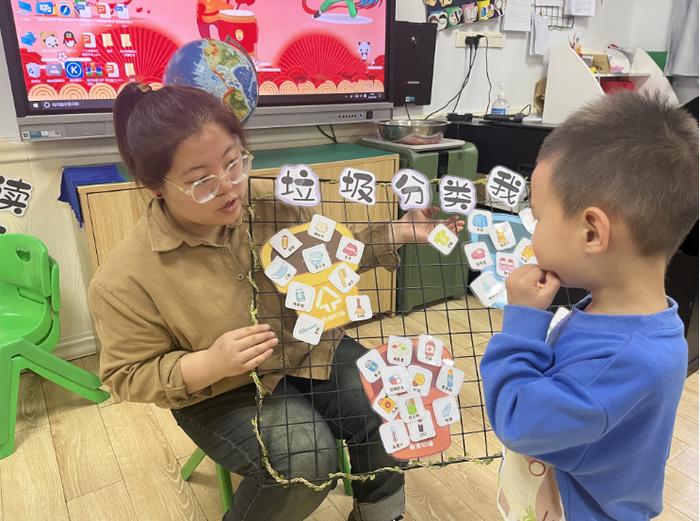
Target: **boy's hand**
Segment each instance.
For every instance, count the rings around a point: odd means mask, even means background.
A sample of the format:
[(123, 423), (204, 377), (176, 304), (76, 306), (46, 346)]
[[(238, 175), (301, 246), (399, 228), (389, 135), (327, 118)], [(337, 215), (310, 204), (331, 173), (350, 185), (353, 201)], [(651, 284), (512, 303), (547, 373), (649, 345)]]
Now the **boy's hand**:
[(521, 267), (512, 272), (506, 281), (507, 299), (509, 304), (530, 307), (545, 310), (550, 306), (556, 293), (561, 286), (561, 282), (553, 272), (542, 270), (539, 266), (529, 264)]

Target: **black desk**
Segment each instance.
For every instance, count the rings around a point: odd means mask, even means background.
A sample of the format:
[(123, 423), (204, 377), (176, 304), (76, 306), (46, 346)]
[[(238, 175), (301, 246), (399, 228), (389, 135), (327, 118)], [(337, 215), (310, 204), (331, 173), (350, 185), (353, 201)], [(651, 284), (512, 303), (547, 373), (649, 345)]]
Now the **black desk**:
[(538, 151), (543, 141), (554, 127), (548, 125), (533, 123), (488, 122), (479, 119), (475, 119), (470, 122), (458, 122), (449, 124), (446, 137), (464, 140), (475, 144), (479, 153), (478, 172), (487, 174), (494, 165), (502, 165), (529, 176), (534, 169)]
[[(456, 122), (449, 125), (446, 133), (446, 137), (464, 140), (475, 144), (478, 152), (477, 172), (487, 174), (495, 165), (503, 165), (529, 177), (534, 169), (538, 152), (544, 139), (555, 127), (533, 123), (488, 122), (476, 119), (469, 122)], [(677, 302), (679, 307), (678, 313), (684, 323), (689, 346), (689, 374), (698, 370), (698, 314), (696, 309), (698, 290), (698, 229), (697, 224), (672, 259), (668, 268), (666, 278), (666, 293)], [(581, 290), (571, 290), (570, 294), (558, 293), (554, 303), (561, 305), (574, 301), (581, 295)]]

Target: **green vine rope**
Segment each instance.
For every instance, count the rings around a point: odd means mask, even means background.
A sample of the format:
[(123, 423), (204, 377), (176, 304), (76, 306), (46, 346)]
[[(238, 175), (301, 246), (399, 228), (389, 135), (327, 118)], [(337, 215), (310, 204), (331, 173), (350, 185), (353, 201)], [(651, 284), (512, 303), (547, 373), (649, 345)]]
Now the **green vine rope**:
[[(318, 484), (301, 477), (287, 478), (274, 469), (269, 459), (269, 454), (261, 433), (257, 418), (260, 414), (265, 396), (268, 394), (264, 387), (255, 368), (249, 374), (256, 387), (256, 403), (258, 415), (251, 420), (252, 427), (260, 448), (261, 456), (261, 462), (269, 474), (279, 485), (286, 486), (298, 484), (305, 486), (315, 491), (321, 491), (333, 485), (338, 478), (354, 481), (363, 481), (374, 480), (379, 472), (392, 472), (403, 474), (413, 468), (440, 468), (448, 464), (468, 462), (484, 465), (489, 465), (496, 459), (502, 457), (500, 453), (493, 456), (477, 458), (467, 456), (446, 458), (445, 462), (435, 463), (428, 463), (417, 460), (410, 460), (404, 468), (397, 466), (379, 468), (371, 472), (359, 474), (340, 472), (328, 473), (328, 479)], [(259, 253), (253, 239), (251, 231), (255, 218), (255, 203), (247, 203), (246, 208), (250, 217), (250, 223), (247, 232), (247, 237), (252, 256), (252, 264), (247, 278), (254, 290), (249, 309), (252, 325), (258, 325), (257, 315), (258, 311), (257, 297), (259, 289), (255, 281), (254, 275), (259, 269)], [(474, 184), (486, 184), (486, 179), (473, 180)], [(327, 180), (325, 184), (337, 184), (340, 180)], [(439, 179), (430, 179), (431, 184), (439, 184)]]

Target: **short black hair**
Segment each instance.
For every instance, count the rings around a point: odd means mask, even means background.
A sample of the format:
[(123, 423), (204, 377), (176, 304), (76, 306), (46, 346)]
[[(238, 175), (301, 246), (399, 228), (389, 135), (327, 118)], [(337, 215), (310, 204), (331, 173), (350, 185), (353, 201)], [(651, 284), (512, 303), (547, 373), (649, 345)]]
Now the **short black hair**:
[(668, 258), (675, 252), (698, 218), (698, 129), (696, 120), (661, 93), (641, 93), (628, 91), (609, 95), (591, 102), (574, 113), (546, 137), (536, 160), (550, 162), (553, 170), (552, 185), (562, 204), (565, 215), (571, 217), (588, 207), (595, 206), (619, 218), (626, 224), (641, 255), (665, 254)]

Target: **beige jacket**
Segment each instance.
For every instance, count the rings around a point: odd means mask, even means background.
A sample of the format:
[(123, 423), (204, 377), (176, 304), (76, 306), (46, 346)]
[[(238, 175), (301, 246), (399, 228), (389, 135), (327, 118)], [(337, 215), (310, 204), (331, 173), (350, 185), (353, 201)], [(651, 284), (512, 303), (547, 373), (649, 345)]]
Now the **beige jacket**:
[[(251, 379), (247, 374), (223, 379), (210, 386), (191, 394), (187, 393), (179, 361), (187, 353), (208, 348), (225, 332), (251, 325), (250, 307), (254, 290), (248, 279), (252, 258), (249, 242), (250, 217), (246, 211), (240, 224), (227, 228), (220, 243), (208, 242), (185, 234), (175, 225), (163, 204), (153, 198), (142, 218), (128, 237), (116, 246), (98, 270), (89, 286), (89, 299), (102, 349), (100, 355), (100, 375), (117, 399), (140, 402), (150, 402), (165, 408), (181, 408), (250, 383)], [(262, 271), (256, 271), (255, 280), (260, 291), (257, 316), (260, 322), (270, 324), (281, 340), (274, 353), (258, 369), (265, 390), (272, 391), (284, 374), (315, 379), (328, 379), (334, 351), (343, 334), (341, 330), (326, 331), (318, 345), (309, 350), (308, 344), (296, 341), (292, 334), (297, 312), (285, 308), (283, 299)], [(255, 203), (253, 236), (258, 248), (280, 229), (310, 221), (311, 210), (287, 206), (271, 199)], [(389, 224), (368, 224), (352, 228), (356, 238), (366, 244), (360, 270), (380, 266), (396, 270), (400, 260), (389, 239)]]

